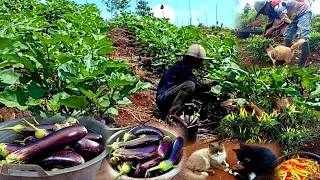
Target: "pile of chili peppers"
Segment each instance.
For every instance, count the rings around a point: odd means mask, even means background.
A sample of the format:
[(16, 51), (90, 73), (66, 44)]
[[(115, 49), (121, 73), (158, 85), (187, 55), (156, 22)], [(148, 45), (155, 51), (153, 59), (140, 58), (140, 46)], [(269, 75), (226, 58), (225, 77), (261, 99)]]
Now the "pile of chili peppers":
[(310, 180), (316, 173), (320, 172), (319, 164), (315, 161), (310, 159), (304, 158), (300, 158), (299, 155), (288, 160), (283, 162), (275, 168), (275, 180)]

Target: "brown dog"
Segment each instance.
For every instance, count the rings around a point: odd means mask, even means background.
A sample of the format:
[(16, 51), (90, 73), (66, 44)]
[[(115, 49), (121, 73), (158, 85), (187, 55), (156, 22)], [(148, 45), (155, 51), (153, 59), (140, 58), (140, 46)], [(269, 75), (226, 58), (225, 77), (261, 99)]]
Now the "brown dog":
[(292, 58), (294, 54), (294, 50), (298, 48), (304, 43), (307, 41), (303, 39), (300, 39), (299, 41), (293, 44), (290, 48), (285, 46), (280, 45), (274, 48), (272, 45), (269, 45), (268, 49), (267, 47), (267, 53), (269, 57), (270, 57), (272, 61), (274, 66), (275, 66), (276, 61), (285, 61), (285, 64), (290, 64), (292, 60)]

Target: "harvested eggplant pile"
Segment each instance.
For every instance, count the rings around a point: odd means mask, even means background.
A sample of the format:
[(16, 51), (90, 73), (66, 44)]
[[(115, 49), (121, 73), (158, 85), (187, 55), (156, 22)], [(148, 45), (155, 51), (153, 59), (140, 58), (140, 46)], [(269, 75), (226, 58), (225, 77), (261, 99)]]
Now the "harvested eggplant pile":
[(169, 122), (172, 126), (176, 127), (180, 127), (187, 128), (191, 126), (195, 125), (199, 123), (200, 116), (199, 112), (200, 113), (201, 108), (200, 108), (194, 103), (187, 103), (179, 109), (177, 111), (175, 114), (169, 114)]
[(121, 140), (119, 137), (118, 140), (112, 144), (107, 146), (113, 150), (113, 151), (109, 160), (109, 164), (119, 173), (116, 179), (123, 175), (136, 178), (145, 178), (156, 177), (161, 175), (167, 172), (171, 169), (176, 167), (179, 162), (182, 155), (182, 150), (184, 143), (183, 138), (179, 136), (175, 139), (171, 139), (170, 137), (165, 135), (160, 129), (150, 126), (138, 126), (125, 133)]
[(20, 140), (16, 140), (12, 143), (0, 143), (0, 157), (3, 157), (0, 161), (0, 167), (4, 164), (36, 164), (48, 171), (68, 168), (82, 164), (94, 158), (104, 151), (104, 147), (100, 143), (103, 137), (99, 134), (91, 133), (82, 125), (80, 125), (77, 119), (70, 117), (62, 122), (53, 124), (40, 124), (34, 119), (35, 125), (26, 120), (22, 120), (23, 124), (19, 124), (12, 127), (1, 128), (0, 131), (13, 131), (22, 135), (25, 135), (24, 139)]

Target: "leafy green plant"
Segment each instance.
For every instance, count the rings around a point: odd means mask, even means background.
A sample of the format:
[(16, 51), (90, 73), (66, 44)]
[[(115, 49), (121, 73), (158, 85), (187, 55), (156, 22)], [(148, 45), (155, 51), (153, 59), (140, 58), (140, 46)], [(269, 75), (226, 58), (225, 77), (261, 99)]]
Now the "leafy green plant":
[(151, 87), (150, 83), (142, 83), (129, 69), (127, 62), (108, 59), (103, 57), (113, 51), (111, 47), (112, 41), (104, 35), (108, 29), (100, 15), (99, 10), (91, 4), (81, 6), (66, 0), (47, 0), (46, 4), (35, 1), (22, 1), (9, 3), (1, 2), (0, 10), (3, 14), (0, 20), (0, 38), (2, 43), (0, 47), (0, 102), (8, 107), (16, 107), (21, 110), (28, 109), (37, 114), (46, 113), (58, 113), (78, 115), (87, 114), (98, 116), (105, 113), (117, 115), (115, 105), (130, 104), (128, 96), (142, 89)]
[(320, 32), (320, 15), (313, 15), (312, 20), (312, 25), (313, 31), (318, 32)]
[(255, 61), (266, 61), (270, 58), (267, 56), (266, 49), (269, 44), (274, 45), (274, 41), (271, 39), (267, 39), (260, 35), (251, 35), (245, 42), (247, 43), (246, 48), (251, 54)]
[(148, 51), (154, 55), (154, 60), (153, 65), (158, 66), (163, 66), (167, 68), (177, 61), (179, 57), (175, 54), (184, 52), (194, 43), (198, 43), (204, 46), (208, 53), (208, 56), (216, 58), (217, 62), (220, 62), (224, 59), (228, 58), (234, 61), (236, 60), (236, 47), (237, 43), (235, 35), (231, 33), (222, 33), (214, 35), (211, 35), (211, 30), (203, 29), (193, 26), (188, 26), (179, 28), (174, 25), (169, 23), (167, 19), (161, 19), (150, 16), (140, 17), (134, 14), (126, 13), (122, 13), (122, 15), (115, 18), (110, 22), (110, 26), (113, 27), (128, 29), (136, 35), (139, 40), (135, 43), (143, 49)]
[(248, 11), (248, 13), (242, 13), (238, 14), (236, 18), (237, 20), (237, 26), (240, 28), (245, 28), (251, 23), (254, 21), (257, 14), (258, 13), (254, 10), (250, 10), (252, 11)]
[(223, 130), (222, 132), (223, 136), (229, 136), (234, 139), (244, 140), (248, 142), (270, 142), (281, 143), (284, 147), (284, 152), (295, 152), (297, 148), (302, 146), (307, 136), (310, 132), (309, 128), (312, 126), (316, 126), (317, 119), (311, 111), (301, 105), (299, 108), (294, 105), (289, 105), (291, 106), (284, 107), (284, 112), (280, 114), (275, 109), (269, 113), (263, 112), (261, 116), (257, 116), (256, 112), (251, 113), (242, 108), (241, 107), (239, 113), (232, 113), (226, 116), (221, 122), (219, 128)]
[(310, 35), (309, 43), (310, 45), (310, 50), (313, 51), (317, 50), (320, 46), (320, 32), (311, 32)]

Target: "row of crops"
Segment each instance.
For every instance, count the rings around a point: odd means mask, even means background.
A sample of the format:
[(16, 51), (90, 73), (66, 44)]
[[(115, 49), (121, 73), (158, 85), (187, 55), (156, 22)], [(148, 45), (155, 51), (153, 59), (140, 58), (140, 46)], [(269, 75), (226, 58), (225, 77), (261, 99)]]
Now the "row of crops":
[[(264, 116), (258, 118), (253, 114), (247, 114), (243, 111), (241, 115), (230, 114), (221, 122), (221, 127), (225, 129), (224, 134), (235, 138), (253, 141), (271, 141), (282, 142), (291, 152), (301, 145), (310, 132), (318, 127), (320, 103), (320, 74), (318, 69), (305, 69), (285, 67), (267, 68), (243, 67), (239, 65), (238, 44), (236, 36), (229, 30), (212, 31), (212, 29), (200, 28), (192, 26), (176, 27), (164, 19), (159, 19), (149, 16), (142, 17), (133, 13), (123, 13), (106, 23), (100, 16), (100, 11), (92, 4), (80, 5), (64, 0), (47, 0), (46, 5), (36, 0), (6, 2), (1, 0), (0, 5), (0, 79), (0, 102), (2, 106), (15, 107), (21, 110), (29, 110), (36, 114), (94, 115), (96, 117), (106, 114), (118, 115), (117, 106), (130, 104), (129, 96), (141, 90), (153, 87), (150, 83), (141, 82), (129, 68), (126, 61), (110, 59), (104, 57), (113, 52), (112, 41), (106, 37), (111, 28), (123, 28), (135, 33), (137, 40), (134, 45), (149, 52), (154, 57), (153, 66), (167, 68), (180, 59), (174, 54), (184, 52), (192, 43), (199, 43), (205, 47), (209, 56), (216, 59), (205, 62), (205, 67), (194, 73), (219, 84), (212, 87), (212, 95), (232, 95), (234, 103), (241, 104), (252, 102), (264, 111)], [(271, 105), (272, 99), (290, 98), (291, 106), (286, 107), (282, 113), (275, 113)]]

